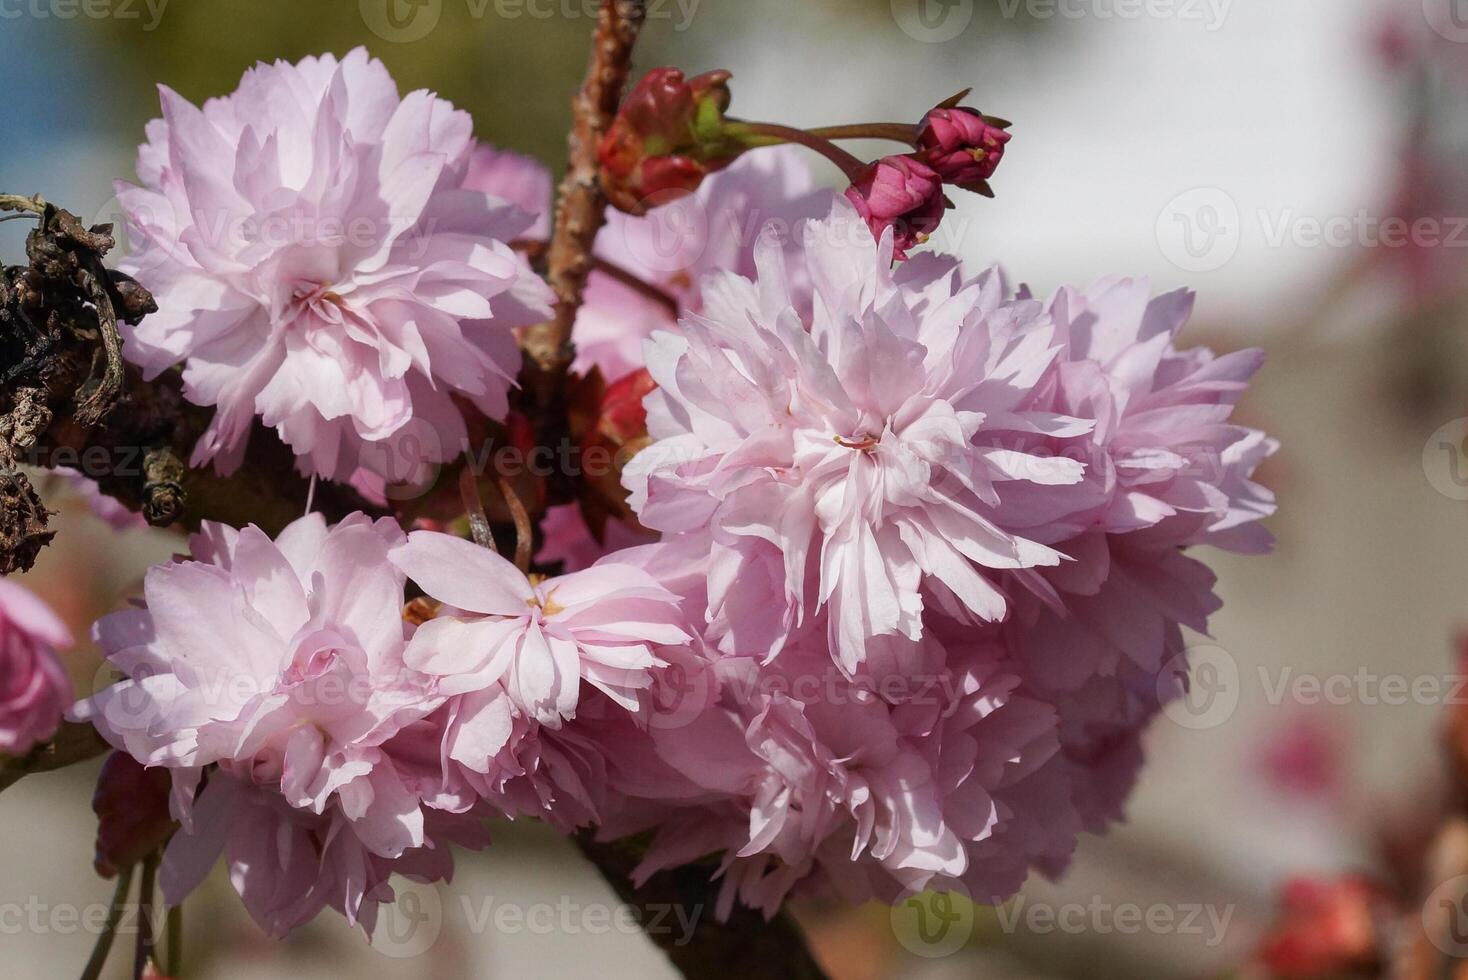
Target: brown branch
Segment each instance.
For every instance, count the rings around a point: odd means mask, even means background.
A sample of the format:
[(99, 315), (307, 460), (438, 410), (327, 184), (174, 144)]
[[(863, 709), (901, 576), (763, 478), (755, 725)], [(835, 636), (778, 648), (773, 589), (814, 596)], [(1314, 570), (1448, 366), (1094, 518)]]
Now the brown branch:
[(636, 850), (624, 842), (598, 842), (587, 832), (577, 836), (581, 852), (594, 864), (621, 899), (634, 907), (671, 909), (679, 913), (673, 918), (680, 923), (694, 923), (690, 933), (680, 928), (650, 931), (649, 935), (684, 976), (701, 980), (741, 980), (754, 976), (770, 980), (825, 980), (826, 974), (810, 950), (801, 931), (788, 912), (781, 912), (768, 921), (757, 911), (736, 905), (725, 923), (715, 918), (717, 883), (711, 883), (708, 866), (690, 865), (657, 873), (637, 889), (632, 886), (630, 876), (639, 859)]
[(556, 296), (554, 319), (526, 328), (521, 343), (527, 357), (523, 378), (531, 404), (543, 412), (554, 407), (563, 397), (563, 381), (574, 358), (572, 326), (582, 302), (585, 283), (591, 269), (591, 251), (596, 236), (605, 221), (606, 202), (599, 183), (598, 144), (615, 117), (630, 70), (632, 51), (645, 16), (644, 0), (603, 0), (599, 10), (590, 64), (583, 85), (573, 101), (573, 124), (568, 139), (569, 158), (567, 172), (559, 187), (554, 230), (548, 250), (548, 280)]
[(533, 549), (534, 531), (530, 516), (523, 502), (516, 492), (512, 483), (502, 474), (496, 473), (496, 485), (512, 518), (516, 534), (514, 561), (522, 573), (529, 573)]
[[(677, 298), (662, 288), (642, 278), (635, 273), (618, 264), (594, 255), (590, 258), (592, 270), (603, 274), (663, 307), (675, 318), (680, 315), (681, 307)], [(548, 242), (536, 239), (517, 239), (511, 242), (511, 247), (522, 253), (533, 263), (542, 263), (548, 250)]]
[(25, 776), (59, 769), (95, 758), (108, 751), (109, 747), (90, 724), (64, 722), (55, 737), (48, 743), (19, 758), (0, 757), (0, 792)]

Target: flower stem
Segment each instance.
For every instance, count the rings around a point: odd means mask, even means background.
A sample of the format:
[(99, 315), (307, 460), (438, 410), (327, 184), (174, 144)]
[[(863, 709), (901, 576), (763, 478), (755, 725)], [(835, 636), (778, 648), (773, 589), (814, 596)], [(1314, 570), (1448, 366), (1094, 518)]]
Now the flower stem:
[(916, 127), (910, 124), (892, 123), (871, 123), (812, 128), (806, 131), (812, 135), (830, 140), (845, 139), (869, 139), (890, 140), (907, 144), (911, 146), (916, 146)]
[(755, 137), (752, 146), (775, 145), (781, 143), (792, 143), (804, 146), (825, 157), (837, 166), (848, 179), (854, 179), (859, 171), (866, 165), (864, 161), (838, 146), (829, 139), (808, 131), (778, 124), (728, 119), (725, 132), (734, 137)]
[(167, 915), (166, 969), (168, 976), (176, 980), (183, 976), (183, 907), (181, 903), (170, 908)]
[[(664, 307), (675, 319), (680, 313), (679, 301), (671, 294), (620, 265), (593, 255), (591, 259), (592, 270), (603, 274)], [(539, 239), (522, 238), (511, 241), (511, 247), (525, 255), (533, 263), (543, 263), (548, 243)]]
[(130, 866), (121, 870), (118, 876), (113, 898), (102, 931), (98, 937), (92, 953), (81, 975), (81, 980), (98, 980), (104, 968), (114, 941), (123, 913), (123, 907), (129, 893), (134, 869)]
[(153, 931), (153, 903), (159, 858), (155, 851), (143, 860), (139, 895), (138, 934), (134, 960), (133, 980), (143, 980), (149, 963), (155, 959), (155, 937)]

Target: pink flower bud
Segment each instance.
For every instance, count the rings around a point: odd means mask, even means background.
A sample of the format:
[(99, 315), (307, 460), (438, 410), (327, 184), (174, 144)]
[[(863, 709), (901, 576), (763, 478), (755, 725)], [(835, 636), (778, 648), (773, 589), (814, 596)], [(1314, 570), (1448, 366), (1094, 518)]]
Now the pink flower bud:
[(964, 185), (987, 179), (993, 175), (1002, 160), (1006, 143), (1011, 139), (1011, 134), (988, 122), (978, 111), (965, 107), (934, 109), (925, 116), (919, 128), (918, 143), (923, 152), (923, 159), (948, 183)]
[(46, 605), (26, 589), (9, 581), (0, 580), (0, 754), (19, 756), (52, 737), (57, 729), (64, 710), (71, 703), (71, 683), (54, 650), (72, 645), (70, 632)]
[(707, 174), (729, 165), (743, 147), (728, 140), (723, 131), (723, 115), (730, 102), (728, 71), (712, 71), (687, 80), (677, 68), (660, 68), (648, 73), (628, 95), (598, 149), (602, 170), (602, 185), (613, 206), (633, 214), (643, 213), (651, 196), (692, 192)]
[(941, 178), (931, 167), (912, 156), (884, 157), (868, 165), (858, 172), (846, 194), (878, 239), (888, 227), (894, 229), (894, 258), (905, 259), (910, 248), (924, 242), (940, 222), (947, 204), (943, 194)]

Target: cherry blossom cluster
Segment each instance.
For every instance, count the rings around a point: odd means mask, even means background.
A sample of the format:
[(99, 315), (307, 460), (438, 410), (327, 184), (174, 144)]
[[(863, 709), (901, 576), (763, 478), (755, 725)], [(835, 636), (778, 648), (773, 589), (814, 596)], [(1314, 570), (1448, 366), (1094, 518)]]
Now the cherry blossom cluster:
[[(610, 196), (629, 212), (611, 214), (576, 327), (578, 376), (607, 378), (617, 417), (591, 434), (629, 449), (615, 498), (594, 522), (568, 503), (546, 512), (533, 575), (434, 516), (302, 518), (274, 538), (253, 527), (205, 526), (186, 558), (149, 571), (141, 604), (98, 622), (95, 638), (124, 678), (72, 710), (143, 766), (169, 771), (175, 820), (161, 879), (169, 903), (180, 902), (222, 856), (251, 915), (277, 936), (331, 907), (370, 929), (394, 873), (447, 879), (451, 845), (483, 846), (485, 818), (526, 816), (650, 841), (638, 877), (704, 860), (726, 915), (736, 902), (772, 914), (795, 891), (894, 901), (923, 888), (958, 889), (985, 903), (1012, 895), (1032, 871), (1062, 871), (1080, 835), (1118, 820), (1142, 762), (1141, 733), (1181, 687), (1187, 630), (1202, 632), (1219, 603), (1195, 546), (1263, 552), (1274, 498), (1251, 477), (1276, 444), (1231, 416), (1262, 358), (1179, 347), (1193, 297), (1120, 278), (1039, 298), (995, 268), (972, 272), (951, 256), (913, 253), (942, 210), (945, 183), (985, 191), (1010, 137), (1001, 124), (950, 101), (905, 130), (915, 152), (861, 167), (844, 193), (815, 187), (787, 143), (829, 142), (727, 118), (727, 75), (660, 74), (637, 89), (604, 148)], [(123, 203), (143, 243), (128, 265), (161, 307), (126, 336), (125, 356), (153, 374), (182, 365), (188, 398), (218, 410), (194, 462), (237, 467), (256, 422), (276, 431), (305, 472), (374, 488), (458, 456), (486, 422), (514, 429), (515, 329), (549, 316), (550, 292), (511, 244), (546, 230), (550, 179), (535, 163), (474, 143), (468, 117), (426, 92), (401, 97), (380, 63), (356, 53), (254, 68), (233, 95), (195, 108), (167, 90)], [(57, 632), (38, 627), (0, 638), (7, 656), (35, 657)], [(11, 697), (22, 713), (42, 695)]]

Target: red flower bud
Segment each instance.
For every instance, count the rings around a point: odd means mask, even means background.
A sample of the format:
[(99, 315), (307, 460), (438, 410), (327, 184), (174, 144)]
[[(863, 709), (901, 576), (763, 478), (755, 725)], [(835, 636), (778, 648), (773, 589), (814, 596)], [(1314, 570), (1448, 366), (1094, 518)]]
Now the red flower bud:
[(160, 767), (146, 769), (125, 752), (115, 751), (109, 755), (102, 768), (92, 802), (98, 821), (94, 867), (103, 878), (112, 878), (123, 869), (132, 866), (167, 841), (176, 827), (169, 813), (170, 778), (168, 769)]
[(944, 108), (940, 107), (929, 112), (920, 124), (918, 142), (924, 160), (948, 183), (964, 185), (987, 179), (993, 175), (1002, 160), (1006, 145), (1012, 134), (988, 122), (978, 111), (965, 107)]
[(908, 249), (923, 242), (938, 227), (948, 203), (943, 194), (941, 178), (930, 166), (912, 156), (889, 156), (867, 165), (858, 172), (846, 194), (878, 239), (889, 226), (894, 232), (894, 258), (906, 259)]
[(645, 213), (649, 197), (685, 194), (695, 189), (706, 175), (729, 165), (743, 148), (724, 134), (724, 113), (730, 104), (729, 71), (712, 71), (685, 81), (682, 71), (675, 68), (662, 68), (649, 72), (628, 95), (599, 147), (603, 188), (613, 206), (633, 214)]

